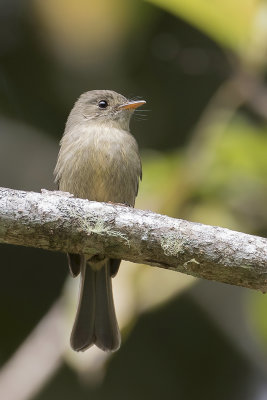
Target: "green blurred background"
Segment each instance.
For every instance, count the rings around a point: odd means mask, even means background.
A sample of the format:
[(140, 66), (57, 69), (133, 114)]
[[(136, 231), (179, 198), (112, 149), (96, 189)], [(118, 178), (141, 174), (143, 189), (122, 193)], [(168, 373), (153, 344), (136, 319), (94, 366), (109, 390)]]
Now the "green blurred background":
[[(147, 101), (144, 111), (135, 114), (131, 128), (140, 146), (143, 163), (143, 178), (136, 207), (207, 224), (217, 225), (261, 236), (267, 236), (267, 88), (266, 83), (267, 61), (267, 2), (254, 0), (156, 0), (144, 1), (104, 0), (100, 2), (87, 0), (1, 0), (0, 5), (0, 186), (39, 192), (41, 188), (54, 189), (53, 174), (60, 139), (67, 116), (75, 100), (82, 92), (93, 89), (112, 89), (129, 97), (139, 96)], [(114, 281), (115, 297), (123, 338), (123, 347), (109, 358), (92, 348), (83, 354), (76, 354), (69, 349), (68, 339), (74, 314), (78, 282), (69, 279), (65, 256), (34, 249), (1, 245), (0, 313), (1, 319), (0, 344), (0, 398), (11, 400), (34, 399), (38, 400), (71, 399), (144, 399), (267, 400), (267, 297), (250, 290), (211, 282), (201, 281), (176, 273), (146, 266), (122, 265), (118, 278)]]

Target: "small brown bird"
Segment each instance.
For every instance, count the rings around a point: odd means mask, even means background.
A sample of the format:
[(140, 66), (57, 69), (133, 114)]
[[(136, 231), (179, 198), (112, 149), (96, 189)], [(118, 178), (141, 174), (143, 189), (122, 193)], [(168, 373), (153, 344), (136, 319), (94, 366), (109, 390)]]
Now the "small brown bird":
[[(130, 119), (135, 109), (146, 102), (142, 100), (136, 101), (130, 101), (123, 96), (113, 91), (107, 90), (93, 90), (82, 94), (75, 104), (69, 115), (60, 145), (61, 145), (55, 170), (55, 179), (61, 191), (67, 191), (78, 197), (101, 202), (123, 203), (129, 206), (134, 206), (142, 173), (142, 169), (137, 142), (129, 131)], [(104, 351), (116, 351), (120, 346), (121, 340), (114, 307), (111, 278), (115, 276), (118, 271), (121, 260), (107, 258), (103, 255), (68, 254), (68, 261), (71, 274), (75, 277), (80, 273), (81, 279), (79, 301), (76, 317), (71, 336), (71, 347), (77, 351), (83, 351), (94, 344)]]

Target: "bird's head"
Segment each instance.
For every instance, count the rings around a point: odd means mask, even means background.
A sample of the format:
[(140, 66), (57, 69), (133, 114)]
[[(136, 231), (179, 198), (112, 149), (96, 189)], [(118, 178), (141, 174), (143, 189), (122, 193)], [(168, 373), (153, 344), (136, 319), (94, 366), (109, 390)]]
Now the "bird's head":
[(144, 100), (129, 100), (120, 94), (110, 90), (93, 90), (82, 94), (77, 101), (69, 117), (69, 122), (73, 122), (77, 123), (78, 121), (82, 123), (104, 124), (128, 130), (130, 119), (135, 109), (146, 103)]

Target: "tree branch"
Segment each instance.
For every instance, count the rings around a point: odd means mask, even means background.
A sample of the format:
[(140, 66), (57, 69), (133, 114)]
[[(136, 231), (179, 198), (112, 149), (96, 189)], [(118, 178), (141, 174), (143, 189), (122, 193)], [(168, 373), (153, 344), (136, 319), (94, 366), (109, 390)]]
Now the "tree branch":
[(221, 228), (176, 219), (146, 211), (130, 208), (122, 205), (93, 202), (72, 197), (69, 193), (44, 191), (40, 194), (0, 188), (0, 243), (5, 243), (36, 247), (54, 251), (91, 254), (102, 254), (115, 258), (120, 258), (134, 262), (147, 264), (177, 271), (198, 277), (256, 289), (267, 291), (267, 239)]

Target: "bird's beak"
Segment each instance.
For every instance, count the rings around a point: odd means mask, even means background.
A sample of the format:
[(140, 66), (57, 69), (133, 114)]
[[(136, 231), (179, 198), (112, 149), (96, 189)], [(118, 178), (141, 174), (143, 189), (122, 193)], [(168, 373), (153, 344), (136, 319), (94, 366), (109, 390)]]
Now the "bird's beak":
[(119, 109), (135, 109), (147, 103), (145, 102), (147, 101), (141, 100), (137, 100), (139, 101), (130, 101), (119, 106)]

